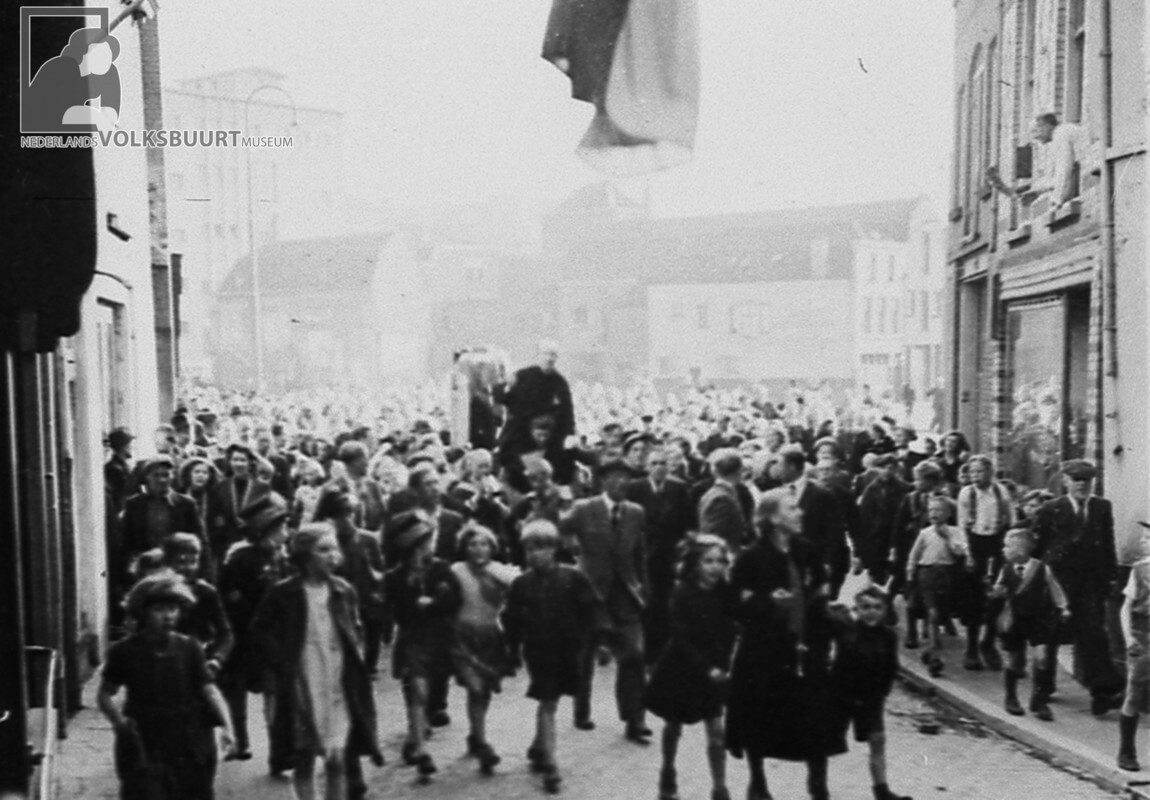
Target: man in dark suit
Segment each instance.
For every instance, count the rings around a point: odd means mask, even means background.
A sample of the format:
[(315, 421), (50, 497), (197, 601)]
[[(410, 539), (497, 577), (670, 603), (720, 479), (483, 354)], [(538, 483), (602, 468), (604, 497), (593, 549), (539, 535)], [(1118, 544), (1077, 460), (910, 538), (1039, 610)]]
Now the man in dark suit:
[(1037, 540), (1035, 555), (1047, 563), (1066, 593), (1070, 611), (1070, 634), (1073, 645), (1075, 678), (1090, 691), (1092, 697), (1091, 712), (1100, 715), (1119, 705), (1124, 681), (1112, 662), (1106, 624), (1106, 602), (1118, 575), (1112, 507), (1110, 501), (1091, 495), (1097, 470), (1091, 462), (1079, 459), (1066, 462), (1062, 469), (1067, 495), (1047, 503), (1039, 510), (1034, 527)]
[(646, 517), (647, 564), (650, 594), (649, 601), (643, 617), (646, 659), (650, 664), (662, 651), (669, 634), (669, 602), (674, 585), (678, 546), (694, 526), (695, 510), (691, 502), (687, 485), (681, 481), (669, 476), (669, 460), (667, 448), (651, 451), (647, 461), (649, 476), (632, 480), (627, 490), (627, 499), (643, 507)]
[(573, 435), (575, 430), (573, 406), (568, 381), (556, 369), (559, 348), (552, 342), (545, 341), (540, 344), (540, 359), (538, 364), (518, 370), (507, 384), (495, 386), (493, 397), (506, 408), (508, 416), (500, 437), (500, 449), (515, 453), (532, 449), (530, 431), (531, 420), (541, 416), (551, 416), (554, 421), (550, 445), (561, 448), (567, 437)]
[(367, 474), (369, 463), (367, 447), (361, 442), (352, 440), (340, 445), (337, 457), (346, 467), (348, 483), (352, 492), (358, 500), (355, 523), (362, 529), (376, 533), (381, 531), (384, 523), (386, 500), (383, 488)]
[(714, 482), (698, 502), (699, 531), (718, 536), (726, 541), (734, 557), (750, 543), (752, 528), (738, 489), (743, 480), (743, 461), (737, 450), (724, 448), (713, 452), (710, 459)]
[(858, 501), (858, 524), (853, 532), (852, 544), (855, 557), (861, 562), (861, 566), (869, 572), (872, 579), (881, 584), (886, 582), (892, 544), (891, 538), (897, 516), (903, 500), (913, 487), (901, 479), (901, 465), (894, 453), (876, 456), (875, 467), (881, 470), (879, 476), (868, 484)]
[(850, 567), (850, 549), (846, 532), (846, 525), (838, 502), (833, 493), (806, 477), (807, 462), (803, 451), (794, 445), (782, 448), (776, 469), (783, 488), (796, 498), (802, 513), (802, 536), (816, 547), (823, 559), (831, 579), (831, 596), (836, 597)]
[[(651, 732), (644, 723), (643, 693), (645, 686), (644, 649), (642, 614), (648, 599), (647, 563), (645, 539), (646, 516), (641, 505), (625, 499), (631, 471), (623, 461), (611, 460), (599, 466), (599, 477), (604, 490), (602, 494), (576, 502), (561, 518), (561, 531), (568, 547), (578, 554), (578, 564), (590, 580), (600, 602), (599, 647), (611, 650), (617, 662), (616, 699), (619, 717), (625, 723), (625, 737), (636, 743), (647, 744)], [(590, 717), (590, 704), (596, 648), (587, 647), (581, 659), (579, 691), (575, 699), (575, 725), (587, 731), (595, 726)]]
[(144, 552), (159, 546), (170, 535), (178, 532), (193, 533), (203, 541), (204, 533), (194, 501), (189, 497), (176, 493), (171, 487), (174, 471), (174, 460), (162, 454), (146, 461), (142, 469), (145, 490), (126, 500), (121, 517), (121, 539), (123, 551), (116, 566), (124, 577), (134, 559)]

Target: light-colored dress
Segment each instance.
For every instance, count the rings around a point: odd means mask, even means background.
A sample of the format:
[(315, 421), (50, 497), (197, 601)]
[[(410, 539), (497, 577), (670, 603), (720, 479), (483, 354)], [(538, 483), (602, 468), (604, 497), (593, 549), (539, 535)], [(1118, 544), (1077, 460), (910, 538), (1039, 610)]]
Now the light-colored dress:
[(505, 603), (510, 583), (519, 573), (518, 568), (493, 561), (483, 570), (478, 572), (465, 562), (456, 562), (451, 568), (459, 583), (462, 602), (455, 621), (455, 639), (452, 656), (458, 683), (474, 691), (500, 692), (501, 679), (511, 673), (511, 661), (499, 621), (499, 615)]
[(350, 724), (342, 682), (344, 659), (339, 633), (334, 624), (329, 606), (331, 588), (326, 583), (316, 586), (305, 584), (307, 606), (307, 625), (302, 657), (301, 674), (310, 708), (310, 717), (313, 728), (315, 747), (324, 752), (345, 748), (348, 740)]

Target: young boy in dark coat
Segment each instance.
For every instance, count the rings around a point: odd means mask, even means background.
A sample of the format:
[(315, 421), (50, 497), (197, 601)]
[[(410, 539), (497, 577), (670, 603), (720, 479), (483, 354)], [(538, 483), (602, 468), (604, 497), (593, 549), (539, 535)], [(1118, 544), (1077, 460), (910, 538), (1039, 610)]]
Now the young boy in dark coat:
[(544, 774), (544, 789), (551, 793), (559, 792), (561, 780), (555, 761), (556, 736), (555, 717), (559, 699), (564, 695), (575, 696), (579, 687), (579, 656), (591, 638), (598, 613), (599, 600), (587, 576), (576, 568), (556, 563), (556, 554), (561, 541), (557, 527), (550, 521), (535, 518), (524, 526), (521, 540), (529, 570), (512, 581), (501, 618), (509, 650), (516, 662), (525, 661), (530, 679), (527, 696), (539, 702), (535, 739), (527, 752), (533, 770)]
[(197, 577), (200, 571), (201, 556), (203, 548), (199, 537), (190, 533), (174, 533), (162, 542), (163, 564), (181, 576), (195, 598), (195, 603), (182, 613), (176, 631), (198, 640), (204, 649), (209, 676), (215, 681), (234, 646), (234, 636), (225, 612), (220, 594), (213, 585)]
[(837, 654), (832, 672), (841, 700), (846, 724), (853, 725), (856, 742), (867, 742), (869, 749), (869, 763), (875, 800), (912, 800), (890, 791), (887, 781), (886, 741), (884, 718), (885, 705), (898, 669), (898, 637), (893, 628), (886, 622), (889, 609), (889, 597), (880, 587), (870, 586), (856, 593), (854, 600), (855, 619), (850, 622), (838, 642)]
[(1060, 622), (1069, 618), (1068, 602), (1065, 593), (1051, 570), (1042, 560), (1032, 557), (1036, 539), (1030, 529), (1016, 528), (1007, 532), (1003, 546), (1004, 563), (992, 592), (992, 597), (1005, 598), (1006, 604), (998, 619), (998, 633), (1007, 661), (1004, 677), (1005, 694), (1004, 707), (1012, 715), (1023, 715), (1024, 711), (1017, 697), (1017, 683), (1025, 675), (1028, 645), (1034, 647), (1033, 670), (1034, 680), (1028, 709), (1042, 721), (1053, 721), (1053, 715), (1047, 702), (1053, 690), (1054, 674), (1057, 664)]
[[(121, 781), (120, 797), (126, 800), (149, 800), (157, 796), (178, 800), (213, 800), (218, 748), (212, 728), (222, 726), (224, 748), (232, 747), (231, 725), (226, 704), (209, 676), (202, 648), (196, 640), (175, 632), (181, 610), (194, 604), (194, 596), (181, 577), (166, 569), (141, 579), (130, 591), (126, 600), (127, 613), (138, 625), (137, 631), (109, 647), (97, 696), (97, 705), (115, 729), (115, 765)], [(113, 700), (121, 687), (126, 688), (126, 699), (121, 707)]]

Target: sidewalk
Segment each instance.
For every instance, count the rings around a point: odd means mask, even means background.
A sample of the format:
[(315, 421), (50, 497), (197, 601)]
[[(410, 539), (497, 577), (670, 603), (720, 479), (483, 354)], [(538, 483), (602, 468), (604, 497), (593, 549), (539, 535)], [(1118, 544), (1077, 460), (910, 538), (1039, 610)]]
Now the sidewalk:
[[(1050, 704), (1056, 720), (1043, 723), (1028, 712), (1025, 716), (1012, 716), (1004, 710), (1003, 672), (999, 671), (967, 671), (962, 668), (963, 637), (944, 637), (946, 669), (940, 678), (932, 678), (920, 659), (922, 650), (902, 647), (900, 630), (900, 662), (904, 678), (918, 689), (935, 694), (964, 713), (1000, 733), (1044, 754), (1051, 760), (1083, 772), (1108, 789), (1128, 792), (1132, 799), (1150, 798), (1150, 736), (1145, 715), (1139, 731), (1138, 750), (1142, 771), (1135, 773), (1119, 770), (1115, 763), (1119, 739), (1117, 710), (1100, 717), (1091, 715), (1089, 693), (1072, 679), (1068, 652), (1061, 654), (1056, 684), (1057, 691)], [(1019, 684), (1019, 695), (1025, 709), (1031, 688), (1029, 678)]]

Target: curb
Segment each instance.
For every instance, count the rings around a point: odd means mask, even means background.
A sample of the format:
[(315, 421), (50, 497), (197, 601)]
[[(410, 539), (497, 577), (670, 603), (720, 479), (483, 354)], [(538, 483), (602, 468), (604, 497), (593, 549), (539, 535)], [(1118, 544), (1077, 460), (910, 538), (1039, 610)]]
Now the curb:
[(1045, 754), (1053, 761), (1076, 772), (1083, 773), (1083, 777), (1110, 791), (1123, 794), (1134, 800), (1150, 800), (1150, 779), (1135, 777), (1113, 766), (1114, 754), (1107, 754), (1058, 733), (1050, 728), (1050, 723), (1043, 723), (1032, 718), (1007, 716), (999, 706), (946, 678), (932, 678), (900, 654), (900, 676), (910, 685), (918, 690), (938, 698), (998, 733), (1031, 749)]

